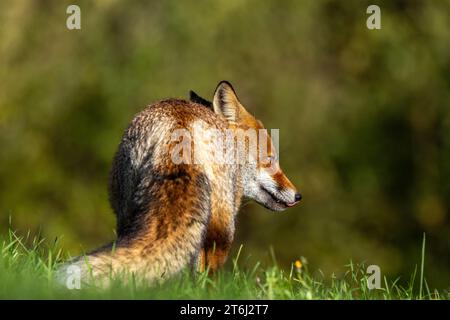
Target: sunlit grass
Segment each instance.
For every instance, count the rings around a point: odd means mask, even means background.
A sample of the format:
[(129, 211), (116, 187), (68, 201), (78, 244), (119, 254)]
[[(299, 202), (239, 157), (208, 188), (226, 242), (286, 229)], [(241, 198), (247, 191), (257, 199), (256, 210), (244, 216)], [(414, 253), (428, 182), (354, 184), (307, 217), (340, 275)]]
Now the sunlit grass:
[(37, 237), (31, 238), (29, 234), (20, 238), (12, 230), (1, 244), (0, 267), (0, 298), (19, 299), (88, 299), (92, 298), (105, 299), (449, 299), (448, 293), (429, 289), (424, 276), (425, 236), (422, 248), (422, 258), (418, 291), (416, 281), (416, 271), (411, 276), (407, 286), (398, 285), (398, 278), (392, 281), (384, 277), (381, 289), (368, 290), (366, 269), (364, 265), (349, 263), (345, 274), (339, 277), (333, 276), (328, 277), (319, 271), (312, 274), (308, 269), (308, 262), (303, 258), (292, 263), (290, 270), (284, 270), (278, 266), (275, 261), (269, 266), (262, 266), (258, 263), (250, 267), (241, 265), (240, 261), (241, 249), (232, 261), (231, 268), (219, 272), (209, 277), (207, 272), (194, 274), (188, 271), (161, 285), (150, 286), (131, 279), (125, 283), (117, 279), (112, 279), (110, 286), (105, 289), (82, 284), (81, 290), (69, 289), (55, 280), (55, 269), (67, 258), (55, 240), (52, 244)]

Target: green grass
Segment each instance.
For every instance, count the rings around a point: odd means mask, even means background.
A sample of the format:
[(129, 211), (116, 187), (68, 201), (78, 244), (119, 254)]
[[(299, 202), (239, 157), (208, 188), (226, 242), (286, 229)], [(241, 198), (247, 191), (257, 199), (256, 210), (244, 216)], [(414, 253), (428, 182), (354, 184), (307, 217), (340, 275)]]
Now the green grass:
[(107, 290), (83, 285), (81, 290), (70, 290), (54, 281), (56, 267), (67, 258), (56, 242), (50, 245), (44, 240), (29, 236), (19, 237), (11, 230), (5, 240), (1, 242), (0, 271), (0, 299), (89, 299), (93, 298), (104, 299), (449, 299), (449, 293), (429, 289), (424, 276), (425, 236), (423, 241), (420, 279), (417, 284), (415, 271), (411, 276), (406, 286), (398, 285), (399, 277), (393, 281), (384, 278), (381, 289), (368, 290), (366, 269), (363, 265), (351, 263), (347, 266), (347, 272), (340, 277), (327, 277), (320, 272), (314, 272), (314, 277), (309, 271), (305, 259), (299, 269), (294, 265), (288, 270), (282, 270), (274, 261), (272, 265), (263, 267), (259, 263), (251, 267), (242, 266), (238, 254), (233, 260), (230, 268), (223, 270), (212, 276), (208, 276), (206, 272), (194, 275), (187, 271), (175, 278), (163, 284), (150, 287), (144, 284), (137, 284), (133, 279), (125, 284), (116, 279), (112, 279), (112, 284)]

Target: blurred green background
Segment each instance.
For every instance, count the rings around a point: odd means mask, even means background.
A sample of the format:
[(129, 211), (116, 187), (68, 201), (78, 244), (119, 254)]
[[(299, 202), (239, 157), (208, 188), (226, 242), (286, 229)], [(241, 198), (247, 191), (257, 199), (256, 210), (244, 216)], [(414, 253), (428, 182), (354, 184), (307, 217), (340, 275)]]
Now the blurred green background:
[[(133, 116), (148, 104), (166, 97), (187, 97), (189, 88), (210, 99), (218, 80), (231, 80), (243, 104), (270, 128), (280, 128), (280, 159), (285, 172), (303, 193), (304, 199), (299, 206), (281, 213), (273, 213), (255, 204), (245, 205), (239, 216), (235, 249), (244, 244), (243, 257), (266, 262), (271, 245), (278, 261), (286, 267), (301, 256), (307, 257), (311, 270), (321, 269), (327, 274), (340, 272), (350, 259), (380, 265), (383, 275), (396, 277), (411, 273), (420, 260), (420, 250), (423, 231), (427, 234), (426, 275), (430, 285), (440, 288), (450, 287), (450, 2), (441, 0), (417, 1), (297, 1), (218, 0), (214, 1), (8, 1), (0, 0), (0, 233), (7, 232), (10, 216), (13, 228), (23, 233), (40, 231), (49, 241), (62, 236), (62, 244), (73, 255), (92, 249), (114, 238), (115, 221), (107, 199), (107, 182), (110, 163), (123, 131)], [(81, 7), (81, 30), (69, 31), (66, 27), (66, 7), (73, 2)], [(366, 29), (366, 6), (375, 3), (381, 7), (382, 30)]]

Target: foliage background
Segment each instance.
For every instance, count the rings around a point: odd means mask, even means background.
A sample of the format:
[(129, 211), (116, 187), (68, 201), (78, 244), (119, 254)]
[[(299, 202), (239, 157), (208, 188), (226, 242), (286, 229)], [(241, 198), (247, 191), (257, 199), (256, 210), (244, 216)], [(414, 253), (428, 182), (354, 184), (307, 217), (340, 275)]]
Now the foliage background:
[[(270, 128), (280, 128), (281, 162), (285, 172), (303, 193), (304, 203), (283, 213), (271, 213), (256, 204), (246, 205), (241, 211), (237, 228), (236, 249), (241, 242), (245, 245), (243, 255), (255, 260), (267, 260), (271, 245), (279, 262), (285, 266), (301, 256), (307, 257), (311, 268), (338, 274), (349, 259), (380, 265), (383, 274), (394, 276), (409, 274), (419, 262), (422, 233), (427, 233), (426, 275), (430, 285), (442, 288), (450, 287), (450, 2), (442, 0), (416, 1), (376, 1), (382, 11), (382, 30), (372, 31), (366, 28), (366, 7), (374, 1), (289, 0), (285, 1), (228, 0), (206, 1), (61, 1), (1, 1), (0, 6), (0, 232), (6, 232), (11, 217), (13, 227), (23, 233), (30, 229), (51, 240), (62, 236), (63, 245), (74, 255), (113, 239), (114, 219), (108, 204), (106, 188), (110, 163), (124, 128), (134, 115), (149, 103), (167, 97), (187, 97), (189, 88), (210, 99), (218, 80), (227, 79), (233, 83), (243, 103)], [(82, 30), (66, 30), (66, 7), (73, 3), (79, 4), (82, 12)]]

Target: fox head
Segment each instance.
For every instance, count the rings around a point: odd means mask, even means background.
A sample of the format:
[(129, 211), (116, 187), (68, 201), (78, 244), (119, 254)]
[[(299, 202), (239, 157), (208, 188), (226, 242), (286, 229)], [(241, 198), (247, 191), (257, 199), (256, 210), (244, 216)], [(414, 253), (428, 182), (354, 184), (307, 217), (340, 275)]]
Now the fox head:
[(243, 188), (244, 196), (254, 200), (268, 209), (275, 211), (282, 211), (297, 204), (301, 199), (301, 195), (290, 181), (285, 175), (280, 167), (276, 150), (274, 146), (271, 138), (265, 129), (262, 123), (254, 117), (243, 107), (230, 83), (226, 81), (222, 81), (217, 85), (212, 103), (200, 97), (191, 91), (190, 96), (192, 101), (202, 104), (211, 109), (217, 114), (223, 116), (229, 124), (229, 128), (237, 134), (239, 132), (246, 134), (253, 132), (256, 139), (256, 152), (249, 151), (249, 144), (245, 144), (245, 153), (246, 161), (241, 162), (243, 177)]

